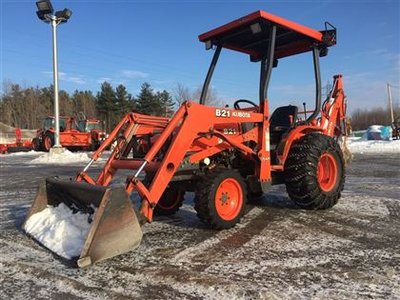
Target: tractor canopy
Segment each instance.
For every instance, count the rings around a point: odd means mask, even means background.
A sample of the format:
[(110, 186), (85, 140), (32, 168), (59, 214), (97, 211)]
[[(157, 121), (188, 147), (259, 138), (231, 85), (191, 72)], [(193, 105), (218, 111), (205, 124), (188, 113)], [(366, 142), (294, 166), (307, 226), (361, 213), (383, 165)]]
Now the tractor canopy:
[[(44, 119), (43, 118), (42, 127), (45, 130), (54, 129), (55, 127), (55, 119), (53, 116), (49, 116)], [(66, 129), (69, 125), (69, 118), (60, 116), (59, 119), (59, 124), (60, 128)]]
[(336, 44), (336, 29), (329, 23), (325, 21), (325, 30), (318, 31), (260, 10), (238, 19), (212, 30), (200, 35), (199, 40), (206, 43), (206, 48), (209, 49), (214, 45), (248, 54), (249, 54), (252, 61), (258, 61), (266, 55), (270, 38), (270, 28), (275, 25), (277, 27), (276, 34), (274, 59), (277, 59), (309, 51), (316, 46), (323, 49)]

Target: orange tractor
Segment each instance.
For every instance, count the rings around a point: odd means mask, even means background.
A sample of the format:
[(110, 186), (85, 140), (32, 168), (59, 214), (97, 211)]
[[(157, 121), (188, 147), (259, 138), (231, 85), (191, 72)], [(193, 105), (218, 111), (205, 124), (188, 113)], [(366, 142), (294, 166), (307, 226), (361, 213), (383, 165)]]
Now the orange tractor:
[[(215, 49), (211, 64), (206, 77), (199, 103), (188, 101), (183, 103), (171, 119), (134, 113), (127, 114), (115, 128), (107, 139), (94, 154), (90, 162), (74, 179), (48, 178), (39, 191), (28, 216), (41, 211), (48, 205), (56, 206), (61, 202), (80, 210), (95, 206), (92, 225), (77, 263), (81, 267), (131, 250), (137, 247), (142, 237), (141, 225), (152, 222), (154, 214), (171, 214), (176, 212), (183, 203), (185, 191), (195, 192), (195, 209), (199, 218), (211, 227), (217, 229), (231, 228), (240, 221), (248, 201), (268, 191), (273, 184), (285, 184), (290, 198), (301, 208), (313, 210), (330, 208), (337, 203), (344, 185), (345, 173), (342, 153), (338, 140), (340, 136), (345, 135), (345, 113), (346, 107), (341, 74), (334, 76), (333, 87), (326, 100), (322, 103), (319, 58), (327, 55), (328, 47), (336, 45), (336, 29), (327, 22), (323, 31), (317, 31), (262, 11), (257, 11), (199, 36), (200, 41), (205, 43), (207, 49)], [(207, 91), (222, 48), (248, 54), (252, 62), (259, 62), (260, 69), (259, 102), (242, 99), (236, 101), (233, 108), (210, 107), (205, 104)], [(311, 51), (315, 76), (315, 108), (305, 121), (297, 117), (304, 114), (295, 106), (281, 106), (270, 115), (267, 94), (272, 71), (279, 59)], [(90, 167), (116, 138), (117, 144), (98, 176), (88, 173)], [(132, 175), (127, 177), (123, 186), (110, 185), (116, 173), (122, 169), (132, 170)], [(137, 192), (141, 199), (140, 209), (133, 208), (130, 199), (132, 192)]]
[[(98, 120), (89, 119), (79, 120), (77, 123), (74, 117), (60, 117), (60, 144), (65, 147), (71, 150), (96, 150), (105, 139), (106, 135), (102, 129), (102, 123)], [(48, 152), (54, 144), (55, 124), (55, 117), (46, 117), (43, 121), (42, 128), (38, 129), (36, 136), (32, 141), (32, 146), (35, 151), (44, 151)]]
[(102, 121), (95, 119), (88, 119), (84, 118), (86, 119), (79, 120), (77, 124), (77, 127), (79, 131), (88, 133), (90, 136), (90, 140), (91, 142), (89, 147), (87, 148), (90, 150), (97, 150), (100, 146), (105, 140), (107, 136), (104, 130), (104, 125)]
[(6, 142), (1, 141), (0, 144), (0, 154), (12, 153), (17, 152), (26, 152), (31, 150), (32, 148), (32, 144), (30, 140), (31, 139), (23, 138), (22, 136), (22, 132), (20, 128), (15, 128), (15, 140), (11, 142), (8, 138)]

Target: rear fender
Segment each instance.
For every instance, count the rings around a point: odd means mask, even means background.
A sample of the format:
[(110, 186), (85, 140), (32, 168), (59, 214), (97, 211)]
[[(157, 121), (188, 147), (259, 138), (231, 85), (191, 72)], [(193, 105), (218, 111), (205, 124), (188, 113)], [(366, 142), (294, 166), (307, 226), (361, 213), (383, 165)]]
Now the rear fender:
[(305, 135), (311, 132), (321, 132), (324, 130), (323, 129), (314, 125), (300, 125), (291, 130), (286, 136), (282, 139), (277, 148), (277, 156), (281, 165), (283, 166), (285, 162), (293, 143)]

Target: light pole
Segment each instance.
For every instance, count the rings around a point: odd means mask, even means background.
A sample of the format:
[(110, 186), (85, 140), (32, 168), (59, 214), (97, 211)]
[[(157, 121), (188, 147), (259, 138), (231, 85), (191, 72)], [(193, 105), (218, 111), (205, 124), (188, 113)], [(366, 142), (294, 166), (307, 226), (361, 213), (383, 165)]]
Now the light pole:
[(54, 105), (55, 125), (54, 148), (61, 148), (59, 136), (60, 135), (59, 120), (59, 105), (58, 78), (58, 71), (57, 48), (57, 34), (56, 29), (59, 24), (66, 23), (73, 13), (67, 8), (61, 11), (58, 11), (53, 14), (54, 10), (50, 1), (51, 0), (40, 0), (35, 3), (38, 9), (37, 14), (38, 18), (46, 23), (50, 23), (52, 28), (53, 52), (53, 74), (54, 96)]
[(394, 122), (393, 105), (392, 100), (391, 87), (391, 86), (388, 82), (387, 86), (388, 98), (390, 114), (391, 114), (391, 124), (395, 123)]

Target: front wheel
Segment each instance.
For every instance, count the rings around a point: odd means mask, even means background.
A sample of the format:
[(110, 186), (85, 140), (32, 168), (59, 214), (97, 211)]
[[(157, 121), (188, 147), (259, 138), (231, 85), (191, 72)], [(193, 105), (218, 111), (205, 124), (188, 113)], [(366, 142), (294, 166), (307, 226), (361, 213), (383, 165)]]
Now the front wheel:
[(220, 169), (205, 175), (199, 181), (195, 194), (195, 209), (199, 218), (214, 229), (224, 229), (233, 227), (237, 223), (239, 222), (244, 212), (247, 200), (246, 196), (247, 194), (246, 185), (242, 177), (237, 170), (233, 170)]
[(41, 148), (41, 143), (39, 139), (40, 138), (34, 138), (32, 141), (32, 149), (35, 151), (41, 151), (42, 147)]
[(325, 209), (333, 207), (338, 201), (344, 186), (345, 178), (344, 161), (342, 152), (337, 142), (331, 137), (317, 133), (312, 133), (306, 135), (293, 144), (285, 163), (285, 182), (287, 191), (291, 199), (299, 206), (305, 209)]
[(44, 150), (47, 152), (49, 152), (51, 148), (54, 144), (54, 135), (51, 133), (47, 133), (44, 138), (43, 142)]

